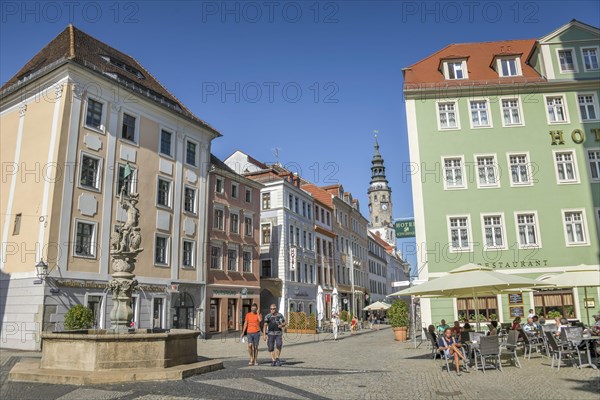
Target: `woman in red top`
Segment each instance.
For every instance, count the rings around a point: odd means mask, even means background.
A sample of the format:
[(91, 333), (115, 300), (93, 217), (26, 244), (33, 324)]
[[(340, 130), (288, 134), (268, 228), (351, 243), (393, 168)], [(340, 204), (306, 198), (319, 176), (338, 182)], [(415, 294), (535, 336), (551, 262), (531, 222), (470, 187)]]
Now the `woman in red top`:
[(516, 330), (521, 329), (521, 319), (520, 317), (516, 317), (513, 321), (511, 328), (511, 330)]
[(454, 321), (454, 325), (451, 329), (451, 333), (453, 337), (457, 338), (458, 340), (460, 339), (460, 335), (462, 330), (460, 326), (460, 322), (458, 321)]
[(351, 334), (354, 334), (356, 332), (357, 324), (357, 320), (356, 316), (354, 316), (351, 321)]

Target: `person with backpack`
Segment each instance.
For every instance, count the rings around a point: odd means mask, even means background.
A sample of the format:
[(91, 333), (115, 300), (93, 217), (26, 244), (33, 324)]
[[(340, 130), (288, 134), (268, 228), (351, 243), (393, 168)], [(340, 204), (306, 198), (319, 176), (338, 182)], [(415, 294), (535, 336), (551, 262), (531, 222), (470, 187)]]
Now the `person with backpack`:
[(257, 357), (258, 353), (258, 349), (260, 340), (260, 324), (262, 319), (262, 315), (258, 313), (258, 306), (255, 302), (251, 306), (251, 312), (246, 315), (241, 337), (243, 337), (245, 332), (247, 334), (248, 344), (248, 351), (250, 356), (250, 360), (249, 365), (258, 365)]
[(271, 304), (269, 314), (265, 315), (263, 322), (263, 339), (267, 342), (268, 350), (271, 354), (272, 361), (271, 366), (281, 366), (280, 357), (282, 346), (282, 342), (283, 328), (287, 325), (282, 314), (277, 312), (277, 308), (276, 304)]

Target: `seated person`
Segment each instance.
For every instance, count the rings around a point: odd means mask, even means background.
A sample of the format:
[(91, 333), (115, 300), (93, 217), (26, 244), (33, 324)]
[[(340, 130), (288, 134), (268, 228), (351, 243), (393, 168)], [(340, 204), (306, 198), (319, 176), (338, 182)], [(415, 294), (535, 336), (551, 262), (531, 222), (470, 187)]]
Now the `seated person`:
[(429, 325), (428, 328), (428, 332), (431, 336), (434, 342), (436, 342), (436, 347), (437, 345), (437, 335), (436, 330), (434, 325)]
[(458, 321), (454, 321), (454, 326), (451, 328), (452, 336), (456, 337), (458, 339), (460, 338), (460, 334), (462, 330), (460, 326), (460, 322)]
[(523, 331), (527, 333), (529, 337), (530, 336), (533, 336), (537, 334), (537, 329), (534, 324), (533, 319), (534, 318), (529, 318), (528, 317), (527, 322), (523, 327)]
[(443, 333), (438, 339), (438, 349), (444, 351), (446, 358), (453, 358), (456, 369), (457, 375), (460, 375), (460, 368), (459, 359), (466, 360), (465, 356), (462, 353), (461, 349), (462, 345), (452, 336), (452, 332), (450, 328), (446, 328)]
[(564, 318), (555, 318), (555, 321), (557, 329), (555, 333), (556, 336), (559, 337), (561, 337), (560, 336), (562, 329), (568, 327), (568, 321), (567, 319), (563, 317)]
[(497, 336), (498, 334), (498, 322), (496, 321), (492, 321), (490, 325), (491, 325), (491, 328), (489, 332), (488, 331), (488, 336)]
[(595, 335), (600, 335), (600, 314), (596, 314), (598, 315), (593, 315), (594, 321), (595, 319), (595, 323), (591, 328), (591, 333)]
[(469, 322), (465, 322), (464, 326), (463, 327), (463, 332), (473, 332), (473, 328), (471, 326)]
[(442, 319), (440, 325), (438, 325), (437, 330), (438, 333), (442, 333), (448, 328), (450, 328), (448, 324), (447, 326), (445, 319)]
[(513, 321), (511, 328), (511, 330), (516, 330), (521, 329), (521, 319), (520, 317), (516, 317)]
[(541, 331), (542, 329), (541, 325), (539, 321), (539, 319), (537, 315), (534, 315), (532, 318), (533, 324), (536, 330)]

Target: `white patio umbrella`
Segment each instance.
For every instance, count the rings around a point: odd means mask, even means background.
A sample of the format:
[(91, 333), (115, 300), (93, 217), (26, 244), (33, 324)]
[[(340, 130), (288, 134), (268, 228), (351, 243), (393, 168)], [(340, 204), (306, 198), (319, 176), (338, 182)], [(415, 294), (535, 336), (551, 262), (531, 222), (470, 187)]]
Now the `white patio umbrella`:
[(338, 301), (339, 303), (337, 287), (336, 289), (335, 287), (332, 292), (331, 299), (331, 311), (332, 315), (340, 313), (339, 312), (339, 306)]
[(318, 327), (321, 328), (321, 322), (323, 318), (324, 314), (324, 307), (323, 290), (320, 284), (318, 287), (316, 303), (317, 319), (318, 323)]
[[(584, 287), (584, 298), (587, 298), (587, 287), (600, 287), (600, 266), (589, 266), (584, 264), (575, 267), (567, 268), (562, 272), (539, 281), (540, 283), (558, 287), (566, 287), (575, 288)], [(586, 307), (587, 323), (590, 324), (589, 308)]]
[(391, 305), (384, 302), (378, 301), (376, 302), (371, 304), (363, 308), (364, 311), (387, 310), (391, 307)]
[[(489, 268), (476, 264), (470, 263), (450, 271), (448, 275), (428, 281), (420, 285), (399, 291), (388, 296), (400, 296), (411, 295), (431, 297), (473, 297), (476, 309), (476, 315), (479, 315), (478, 296), (496, 294), (513, 291), (515, 289), (538, 287), (544, 286), (543, 283), (532, 279), (520, 276), (501, 273)], [(479, 329), (479, 319), (477, 318), (477, 325)]]

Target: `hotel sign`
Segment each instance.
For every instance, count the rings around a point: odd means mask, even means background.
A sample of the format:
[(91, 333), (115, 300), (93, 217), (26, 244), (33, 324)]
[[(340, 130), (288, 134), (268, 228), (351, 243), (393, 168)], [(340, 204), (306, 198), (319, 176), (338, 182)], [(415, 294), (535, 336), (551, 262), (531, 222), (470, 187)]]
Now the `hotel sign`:
[(397, 220), (394, 225), (396, 238), (408, 238), (415, 237), (415, 230), (414, 217), (409, 219), (405, 219)]

